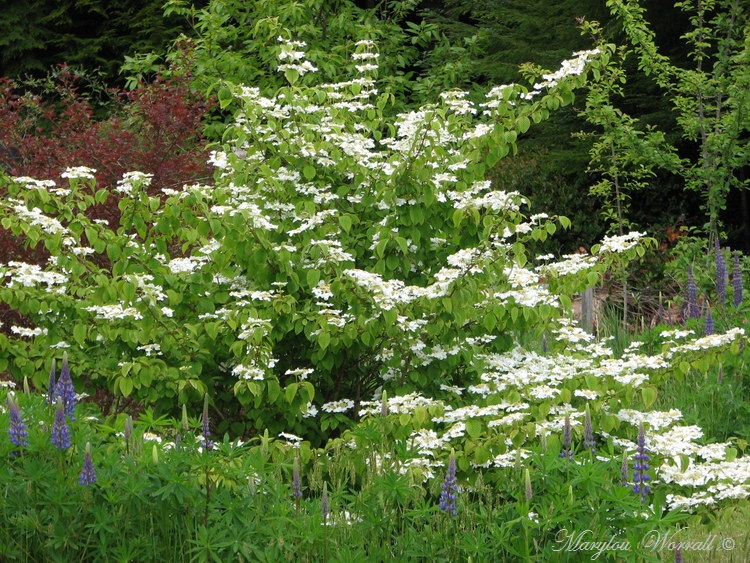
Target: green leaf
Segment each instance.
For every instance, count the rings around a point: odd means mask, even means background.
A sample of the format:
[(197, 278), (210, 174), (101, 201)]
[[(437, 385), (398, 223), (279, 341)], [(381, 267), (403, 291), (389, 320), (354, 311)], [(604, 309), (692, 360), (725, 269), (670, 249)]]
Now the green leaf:
[(642, 387), (641, 392), (642, 399), (646, 408), (648, 408), (655, 402), (658, 393), (656, 388), (651, 386), (647, 387)]
[(331, 341), (331, 337), (330, 333), (326, 332), (321, 332), (318, 336), (317, 341), (322, 350), (327, 349)]
[(75, 325), (73, 329), (73, 337), (77, 344), (82, 345), (85, 343), (87, 334), (87, 327), (84, 325)]
[(123, 397), (129, 397), (132, 392), (133, 388), (133, 382), (130, 378), (126, 377), (122, 377), (117, 380), (119, 389)]
[(267, 395), (268, 399), (271, 403), (275, 403), (281, 392), (281, 388), (278, 381), (275, 379), (268, 379), (266, 381), (267, 391)]
[(319, 270), (313, 269), (308, 270), (306, 275), (307, 283), (309, 287), (313, 287), (317, 286), (318, 282), (320, 281), (321, 273)]
[(528, 117), (524, 116), (520, 116), (517, 122), (517, 124), (518, 130), (522, 133), (524, 133), (528, 131), (530, 127), (531, 123)]
[(226, 87), (221, 87), (217, 93), (217, 96), (219, 103), (221, 109), (225, 109), (233, 100), (232, 91)]
[(310, 165), (305, 165), (303, 168), (303, 175), (305, 179), (309, 181), (313, 179), (316, 175), (316, 171), (314, 167)]
[(473, 439), (477, 439), (481, 435), (483, 431), (483, 425), (481, 421), (477, 419), (470, 419), (466, 421), (466, 431), (469, 436)]
[(288, 82), (292, 85), (293, 85), (297, 82), (299, 78), (299, 74), (298, 71), (292, 68), (286, 68), (284, 71), (285, 76)]
[(285, 398), (288, 403), (292, 403), (297, 393), (299, 387), (299, 383), (292, 383), (285, 387)]
[(349, 233), (351, 229), (352, 225), (352, 219), (350, 215), (340, 215), (338, 219), (339, 224), (344, 232)]

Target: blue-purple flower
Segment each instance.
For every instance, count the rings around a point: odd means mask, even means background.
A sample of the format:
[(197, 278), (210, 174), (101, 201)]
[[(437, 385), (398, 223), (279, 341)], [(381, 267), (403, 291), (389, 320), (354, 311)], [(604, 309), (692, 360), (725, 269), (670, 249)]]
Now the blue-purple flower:
[(58, 449), (66, 449), (71, 447), (71, 435), (62, 403), (62, 402), (59, 398), (58, 400), (55, 412), (55, 418), (51, 432), (51, 443)]
[(709, 307), (706, 314), (704, 326), (704, 332), (706, 336), (711, 335), (715, 333), (715, 325), (710, 307)]
[(60, 375), (54, 387), (54, 394), (62, 400), (63, 407), (65, 415), (71, 420), (75, 420), (74, 412), (76, 404), (76, 396), (70, 373), (67, 357), (67, 353), (64, 353), (62, 363)]
[(449, 460), (447, 473), (442, 485), (440, 499), (440, 509), (452, 516), (456, 516), (457, 481), (456, 472), (456, 464), (455, 455), (451, 454)]
[(203, 444), (206, 451), (213, 449), (214, 443), (210, 438), (211, 434), (210, 431), (210, 427), (208, 409), (208, 395), (206, 394), (204, 398), (204, 405), (202, 415), (202, 426)]
[(48, 386), (46, 400), (46, 404), (50, 405), (56, 402), (55, 388), (56, 378), (56, 362), (53, 357), (50, 373)]
[(688, 271), (687, 286), (686, 290), (687, 294), (686, 299), (686, 320), (700, 317), (700, 311), (698, 301), (698, 292), (692, 266), (688, 266)]
[(563, 443), (563, 447), (559, 455), (560, 458), (565, 458), (569, 461), (573, 461), (574, 453), (572, 447), (572, 436), (571, 425), (569, 415), (566, 415), (564, 420)]
[(733, 302), (736, 308), (741, 305), (743, 298), (743, 277), (739, 253), (735, 253), (733, 257), (733, 270), (732, 274), (733, 290)]
[(623, 452), (623, 455), (621, 465), (621, 486), (628, 486), (628, 458), (626, 452)]
[(16, 399), (8, 394), (7, 401), (10, 422), (9, 427), (9, 438), (11, 443), (18, 447), (26, 447), (28, 444), (28, 432), (21, 415), (20, 408)]
[(718, 238), (715, 238), (715, 260), (716, 276), (717, 298), (719, 304), (722, 305), (725, 303), (726, 297), (727, 275), (724, 257)]
[(648, 450), (646, 444), (644, 425), (642, 421), (639, 426), (639, 430), (634, 464), (633, 479), (634, 483), (633, 488), (633, 493), (640, 494), (642, 502), (645, 502), (646, 496), (650, 493), (650, 489), (648, 482), (652, 478), (646, 473), (650, 468)]
[(596, 442), (594, 436), (592, 423), (590, 411), (588, 405), (586, 405), (585, 415), (584, 438), (583, 443), (586, 448), (590, 450), (593, 456), (596, 452), (596, 447), (595, 449)]
[(89, 486), (95, 484), (97, 480), (95, 468), (94, 468), (92, 459), (90, 443), (87, 443), (85, 453), (84, 462), (79, 477), (79, 485), (84, 486)]

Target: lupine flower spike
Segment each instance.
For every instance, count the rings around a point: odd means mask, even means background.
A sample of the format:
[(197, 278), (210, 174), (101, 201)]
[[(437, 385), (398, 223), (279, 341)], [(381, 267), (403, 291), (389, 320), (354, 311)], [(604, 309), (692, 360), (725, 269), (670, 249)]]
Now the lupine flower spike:
[(56, 376), (56, 362), (53, 358), (50, 374), (47, 392), (46, 404), (51, 405), (56, 402), (55, 390)]
[(683, 555), (681, 547), (677, 547), (674, 552), (674, 563), (683, 563)]
[(449, 460), (447, 473), (442, 486), (440, 498), (440, 509), (452, 516), (456, 516), (456, 501), (457, 489), (456, 464), (455, 455), (451, 454)]
[(55, 414), (55, 418), (51, 432), (51, 443), (58, 449), (66, 449), (71, 447), (71, 436), (69, 428), (61, 399), (58, 398)]
[(583, 443), (586, 448), (590, 450), (592, 455), (596, 454), (596, 450), (595, 446), (596, 442), (594, 437), (590, 411), (588, 405), (586, 405), (585, 414), (585, 418), (584, 439)]
[(293, 464), (293, 496), (295, 499), (299, 499), (302, 497), (300, 472), (299, 465), (299, 459), (296, 455)]
[(687, 297), (686, 301), (687, 305), (686, 314), (686, 320), (699, 317), (700, 315), (698, 301), (698, 291), (693, 272), (692, 266), (688, 266), (687, 291)]
[(560, 458), (565, 458), (569, 461), (573, 460), (572, 440), (572, 436), (570, 420), (569, 415), (566, 415), (564, 423), (563, 442), (563, 447), (559, 455)]
[(710, 307), (709, 307), (706, 314), (704, 328), (704, 332), (706, 336), (714, 334), (715, 330), (715, 326), (712, 314)]
[(18, 403), (15, 397), (9, 394), (7, 398), (7, 402), (9, 414), (9, 439), (11, 443), (18, 447), (28, 447), (28, 434), (26, 426), (23, 421)]
[(204, 447), (206, 451), (213, 449), (214, 443), (210, 438), (210, 431), (208, 409), (208, 397), (207, 393), (204, 397), (204, 403), (202, 415), (202, 431), (204, 442)]
[(646, 444), (644, 425), (642, 421), (639, 426), (639, 430), (635, 457), (633, 477), (634, 483), (633, 492), (641, 495), (641, 501), (645, 502), (647, 496), (650, 492), (650, 488), (647, 482), (652, 478), (646, 473), (650, 468), (648, 450)]
[(327, 488), (327, 484), (325, 481), (323, 484), (323, 488), (321, 502), (321, 510), (324, 523), (327, 523), (328, 518), (329, 514), (329, 502)]
[(61, 398), (65, 415), (71, 420), (75, 420), (74, 412), (76, 404), (76, 397), (75, 392), (71, 378), (67, 357), (67, 353), (64, 352), (61, 369), (60, 376), (55, 386), (55, 396)]
[(525, 497), (528, 502), (532, 499), (533, 493), (529, 470), (527, 467), (524, 472)]
[(134, 426), (132, 415), (128, 415), (124, 422), (124, 426), (123, 433), (126, 445), (126, 451), (130, 452), (130, 448), (132, 433)]
[(733, 289), (733, 303), (735, 307), (739, 307), (741, 305), (743, 298), (743, 279), (739, 253), (735, 253), (733, 257), (733, 271), (732, 275)]
[(84, 486), (89, 486), (95, 484), (97, 480), (95, 468), (94, 468), (92, 459), (90, 442), (86, 444), (84, 462), (79, 477), (79, 485)]
[(718, 238), (715, 238), (715, 258), (716, 276), (717, 298), (719, 304), (724, 305), (726, 298), (726, 285), (727, 275), (723, 252), (720, 245)]

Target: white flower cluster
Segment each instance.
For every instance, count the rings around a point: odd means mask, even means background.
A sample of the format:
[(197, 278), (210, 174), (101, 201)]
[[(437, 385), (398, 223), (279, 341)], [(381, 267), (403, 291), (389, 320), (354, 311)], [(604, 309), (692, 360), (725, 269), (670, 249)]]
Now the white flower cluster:
[(15, 326), (11, 326), (11, 331), (15, 334), (17, 334), (21, 337), (29, 338), (33, 338), (39, 336), (48, 334), (48, 328), (39, 328), (39, 327), (31, 329), (31, 328)]
[(601, 254), (609, 252), (614, 253), (620, 253), (635, 247), (640, 239), (647, 235), (644, 233), (634, 231), (623, 235), (604, 236), (599, 247), (598, 254)]
[(133, 307), (126, 307), (121, 304), (112, 304), (110, 305), (96, 305), (85, 308), (86, 311), (95, 313), (97, 319), (108, 320), (121, 320), (125, 319), (142, 320), (143, 316), (138, 310)]
[(559, 276), (572, 275), (591, 268), (596, 265), (596, 261), (594, 257), (584, 254), (571, 254), (562, 256), (563, 260), (546, 264), (538, 268), (539, 272), (545, 274), (552, 274)]
[(278, 56), (280, 61), (291, 61), (278, 66), (278, 71), (283, 72), (286, 70), (294, 70), (301, 76), (309, 72), (316, 72), (318, 69), (312, 65), (309, 61), (305, 60), (305, 52), (296, 50), (306, 47), (306, 43), (302, 41), (291, 41), (279, 36), (278, 40), (281, 44), (281, 49)]
[(462, 191), (447, 191), (446, 196), (453, 201), (454, 208), (459, 209), (477, 208), (480, 209), (484, 208), (496, 211), (518, 211), (524, 200), (520, 193), (515, 191), (509, 192), (498, 190), (491, 191), (491, 181), (475, 181), (470, 188)]
[(131, 195), (136, 186), (148, 187), (150, 184), (154, 174), (135, 171), (131, 172), (126, 172), (121, 179), (117, 181), (117, 186), (115, 187), (115, 191), (124, 195)]
[[(7, 264), (4, 275), (11, 278), (9, 283), (9, 287), (19, 286), (32, 287), (43, 284), (50, 288), (54, 286), (61, 286), (69, 281), (67, 276), (58, 272), (48, 271), (44, 271), (38, 265), (21, 262), (12, 261)], [(64, 287), (59, 287), (59, 291), (64, 291)]]
[[(436, 399), (425, 397), (417, 392), (413, 392), (408, 394), (397, 396), (387, 398), (387, 405), (388, 413), (395, 414), (413, 413), (417, 407), (427, 408), (434, 407), (443, 407), (443, 403)], [(380, 400), (374, 400), (370, 401), (361, 401), (360, 414), (374, 414), (379, 413), (382, 405)]]
[(245, 366), (247, 365), (239, 364), (232, 369), (232, 375), (241, 380), (256, 380), (261, 381), (265, 379), (265, 370), (255, 365)]
[[(23, 202), (19, 202), (13, 206), (13, 210), (20, 219), (32, 226), (39, 226), (45, 232), (52, 235), (63, 234), (69, 233), (68, 229), (61, 224), (57, 219), (45, 215), (39, 208), (35, 207), (29, 210)], [(13, 202), (18, 201), (9, 199), (8, 201)]]
[(205, 256), (186, 256), (188, 257), (175, 258), (170, 260), (167, 265), (171, 272), (176, 274), (185, 273), (193, 273), (201, 268), (204, 264), (208, 262), (209, 258)]
[(347, 399), (343, 399), (336, 401), (328, 402), (322, 405), (321, 408), (323, 411), (331, 413), (343, 413), (353, 409), (355, 405), (353, 400)]
[(687, 342), (669, 349), (666, 355), (668, 359), (673, 357), (678, 354), (685, 352), (707, 350), (713, 348), (719, 348), (728, 345), (744, 336), (746, 331), (742, 328), (736, 327), (729, 330), (725, 333), (717, 333), (705, 336), (692, 341)]
[(38, 180), (30, 177), (22, 176), (20, 177), (13, 177), (13, 180), (18, 183), (23, 184), (25, 188), (30, 189), (54, 189), (56, 185), (55, 181), (51, 180)]
[(561, 67), (555, 72), (551, 74), (545, 74), (541, 76), (544, 81), (534, 84), (534, 90), (538, 92), (546, 88), (554, 87), (559, 81), (568, 76), (579, 75), (583, 72), (587, 63), (600, 54), (600, 50), (598, 49), (580, 51), (573, 53), (574, 58), (565, 60), (561, 63)]
[(98, 170), (84, 166), (78, 166), (76, 167), (68, 167), (61, 175), (62, 178), (73, 179), (87, 179), (91, 180), (95, 179), (94, 173)]

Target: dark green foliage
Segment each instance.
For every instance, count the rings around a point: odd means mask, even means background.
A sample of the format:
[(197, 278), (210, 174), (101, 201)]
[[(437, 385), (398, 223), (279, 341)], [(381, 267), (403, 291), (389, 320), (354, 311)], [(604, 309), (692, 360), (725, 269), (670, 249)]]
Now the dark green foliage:
[(101, 69), (110, 82), (116, 79), (124, 56), (139, 52), (163, 49), (181, 29), (179, 19), (162, 17), (162, 0), (9, 0), (0, 11), (0, 76), (18, 77), (27, 74), (42, 74), (51, 66), (63, 63), (82, 66), (90, 70)]

